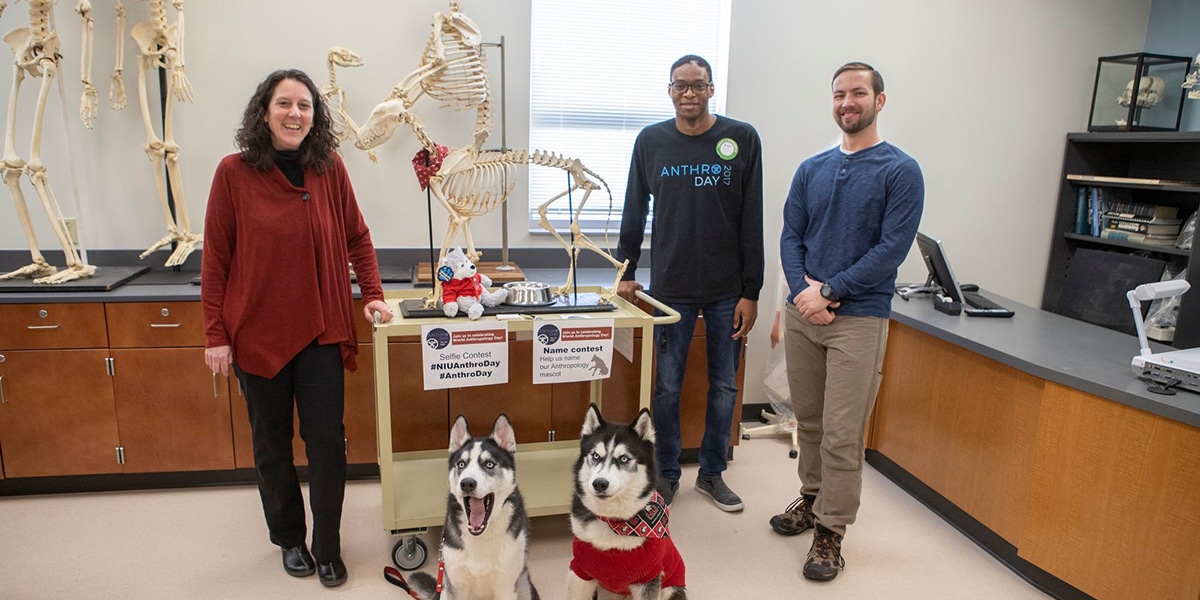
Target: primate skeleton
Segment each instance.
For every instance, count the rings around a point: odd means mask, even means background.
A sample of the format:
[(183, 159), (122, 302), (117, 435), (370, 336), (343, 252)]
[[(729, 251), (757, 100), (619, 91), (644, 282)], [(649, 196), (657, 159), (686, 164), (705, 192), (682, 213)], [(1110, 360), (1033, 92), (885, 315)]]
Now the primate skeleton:
[[(572, 259), (566, 283), (553, 291), (562, 295), (574, 290), (576, 260), (582, 248), (590, 249), (609, 261), (618, 270), (612, 288), (600, 296), (601, 304), (610, 301), (628, 263), (617, 260), (582, 233), (578, 224), (579, 217), (592, 191), (608, 187), (603, 180), (579, 161), (544, 151), (484, 151), (482, 147), (490, 134), (493, 123), (491, 92), (478, 26), (462, 12), (460, 0), (451, 0), (449, 13), (435, 13), (433, 29), (425, 47), (419, 67), (400, 81), (386, 100), (376, 106), (365, 124), (358, 130), (356, 146), (363, 150), (370, 150), (386, 142), (400, 125), (409, 125), (423, 148), (414, 161), (424, 188), (426, 181), (419, 171), (426, 169), (428, 189), (449, 214), (449, 224), (438, 258), (444, 257), (461, 230), (467, 242), (467, 257), (476, 262), (481, 254), (475, 249), (470, 229), (470, 219), (488, 213), (505, 201), (515, 186), (516, 169), (520, 165), (530, 164), (560, 169), (569, 173), (569, 188), (538, 206), (539, 225), (554, 235)], [(437, 145), (427, 135), (421, 122), (409, 109), (425, 93), (457, 111), (476, 109), (476, 125), (471, 145), (452, 148)], [(575, 242), (569, 243), (553, 228), (546, 215), (550, 204), (579, 190), (584, 191), (569, 226)], [(426, 298), (426, 307), (433, 307), (440, 296), (440, 282), (435, 281), (434, 291)]]
[[(166, 0), (146, 0), (149, 7), (150, 19), (133, 25), (130, 35), (138, 46), (138, 97), (146, 135), (144, 150), (153, 164), (158, 199), (166, 220), (168, 233), (139, 255), (143, 259), (160, 249), (173, 243), (177, 245), (166, 261), (165, 266), (180, 266), (202, 241), (202, 233), (191, 231), (179, 162), (179, 148), (173, 136), (173, 101), (189, 102), (193, 100), (192, 87), (185, 73), (184, 46), (184, 17), (182, 0), (171, 0), (177, 16), (175, 23), (168, 23)], [(109, 97), (115, 109), (124, 108), (126, 100), (123, 80), (123, 41), (126, 13), (123, 0), (117, 0), (117, 44), (116, 63), (111, 80)], [(157, 136), (151, 118), (147, 81), (157, 69), (164, 69), (169, 92), (163, 100), (163, 138)], [(168, 180), (176, 212), (172, 215), (167, 189)], [(90, 26), (84, 31), (90, 53)], [(91, 83), (85, 79), (85, 94)], [(90, 69), (84, 74), (90, 76)]]
[[(29, 0), (29, 26), (11, 30), (3, 38), (14, 53), (13, 79), (8, 107), (4, 157), (0, 161), (0, 171), (13, 199), (19, 221), (30, 247), (32, 263), (2, 275), (0, 279), (33, 278), (34, 283), (57, 284), (94, 275), (95, 267), (84, 264), (66, 232), (62, 213), (50, 184), (50, 178), (41, 157), (42, 130), (49, 91), (59, 67), (60, 41), (51, 19), (54, 0)], [(20, 183), (22, 175), (28, 176), (64, 252), (66, 268), (62, 271), (47, 262), (40, 251), (26, 201)], [(42, 79), (35, 108), (29, 160), (25, 161), (16, 152), (15, 135), (20, 87), (26, 75)], [(91, 7), (83, 0), (76, 10), (83, 14)], [(8, 6), (0, 0), (0, 14)], [(80, 114), (88, 114), (86, 103)]]

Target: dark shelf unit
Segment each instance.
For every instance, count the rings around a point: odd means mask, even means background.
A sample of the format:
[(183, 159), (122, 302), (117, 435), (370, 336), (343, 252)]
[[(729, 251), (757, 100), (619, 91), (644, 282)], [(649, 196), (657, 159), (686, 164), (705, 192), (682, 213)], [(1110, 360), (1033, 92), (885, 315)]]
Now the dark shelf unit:
[[(1187, 182), (1200, 182), (1200, 132), (1097, 132), (1067, 134), (1060, 190), (1055, 212), (1053, 234), (1042, 304), (1044, 310), (1056, 312), (1072, 257), (1077, 249), (1088, 248), (1124, 252), (1145, 252), (1156, 258), (1182, 265), (1195, 265), (1188, 272), (1188, 279), (1194, 288), (1200, 285), (1200, 262), (1196, 262), (1197, 244), (1188, 250), (1104, 239), (1075, 233), (1077, 192), (1080, 187), (1103, 187), (1129, 190), (1135, 202), (1176, 206), (1184, 220), (1200, 206), (1200, 185), (1156, 184), (1125, 182), (1099, 182), (1070, 180), (1067, 175), (1076, 175)], [(1182, 297), (1173, 345), (1178, 348), (1200, 347), (1200, 289), (1193, 289)]]

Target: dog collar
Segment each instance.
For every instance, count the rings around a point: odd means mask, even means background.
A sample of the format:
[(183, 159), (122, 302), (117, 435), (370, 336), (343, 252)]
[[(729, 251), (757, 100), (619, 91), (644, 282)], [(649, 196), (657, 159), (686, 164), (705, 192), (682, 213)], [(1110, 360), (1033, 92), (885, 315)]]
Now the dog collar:
[(661, 494), (654, 490), (645, 507), (630, 519), (626, 520), (615, 519), (598, 516), (597, 518), (609, 525), (613, 532), (623, 536), (647, 538), (652, 539), (661, 539), (669, 537), (668, 523), (669, 519), (669, 508)]

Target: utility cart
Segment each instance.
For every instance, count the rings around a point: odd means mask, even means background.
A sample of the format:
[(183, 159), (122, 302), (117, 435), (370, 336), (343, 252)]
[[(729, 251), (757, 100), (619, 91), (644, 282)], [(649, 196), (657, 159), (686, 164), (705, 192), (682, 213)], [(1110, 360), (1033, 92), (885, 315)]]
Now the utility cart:
[[(425, 297), (426, 290), (395, 290), (385, 292), (385, 299), (396, 315), (390, 323), (377, 323), (373, 329), (375, 389), (380, 473), (382, 488), (382, 514), (384, 528), (393, 534), (402, 536), (393, 548), (392, 559), (397, 567), (408, 570), (419, 568), (428, 557), (428, 547), (418, 536), (430, 527), (444, 524), (448, 475), (448, 449), (393, 452), (393, 421), (402, 417), (392, 412), (388, 343), (389, 339), (402, 336), (419, 336), (424, 325), (461, 323), (462, 319), (439, 317), (405, 318), (400, 309), (401, 302)], [(579, 451), (578, 440), (519, 443), (517, 450), (519, 481), (527, 512), (531, 517), (569, 513), (573, 489), (571, 472)], [(615, 328), (641, 328), (641, 351), (639, 405), (644, 408), (650, 407), (652, 384), (653, 326), (678, 322), (679, 314), (640, 291), (636, 293), (641, 300), (663, 312), (662, 316), (655, 317), (617, 296), (612, 301), (616, 308), (599, 316), (612, 319)], [(535, 320), (532, 314), (504, 320), (509, 332), (532, 332)], [(592, 380), (589, 389), (590, 400), (601, 405), (602, 380)], [(579, 293), (600, 293), (606, 290), (599, 287), (579, 287)], [(537, 315), (548, 319), (571, 313)], [(484, 315), (481, 320), (497, 320), (496, 316)]]

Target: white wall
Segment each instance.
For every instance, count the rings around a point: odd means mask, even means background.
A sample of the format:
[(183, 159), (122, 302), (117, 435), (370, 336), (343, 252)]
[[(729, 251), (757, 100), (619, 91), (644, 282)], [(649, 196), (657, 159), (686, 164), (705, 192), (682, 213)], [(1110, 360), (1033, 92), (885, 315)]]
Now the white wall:
[[(339, 70), (338, 81), (347, 91), (349, 112), (361, 124), (375, 104), (386, 98), (392, 87), (418, 64), (435, 12), (449, 9), (446, 0), (408, 0), (401, 2), (350, 0), (334, 3), (299, 0), (192, 0), (185, 5), (187, 73), (195, 91), (195, 103), (175, 105), (175, 139), (181, 149), (181, 166), (188, 210), (194, 229), (201, 229), (207, 195), (216, 163), (234, 150), (233, 139), (243, 111), (256, 85), (274, 68), (302, 68), (322, 87), (327, 83), (326, 53), (329, 47), (340, 44), (364, 56), (365, 67)], [(112, 0), (93, 0), (96, 37), (93, 78), (103, 100), (94, 130), (85, 130), (78, 117), (80, 25), (71, 1), (60, 2), (55, 11), (63, 47), (62, 69), (82, 207), (81, 234), (85, 245), (93, 249), (143, 249), (165, 234), (166, 224), (156, 196), (152, 167), (142, 149), (146, 137), (138, 107), (136, 53), (127, 29), (149, 16), (145, 2), (128, 1), (124, 78), (130, 104), (121, 112), (110, 110), (106, 95), (115, 55), (115, 18)], [(380, 163), (373, 164), (349, 143), (343, 152), (377, 247), (424, 247), (428, 240), (423, 193), (417, 188), (409, 161), (420, 146), (403, 130), (379, 152)], [(466, 0), (464, 9), (483, 29), (485, 43), (506, 39), (509, 146), (524, 147), (528, 136), (529, 2)], [(61, 105), (56, 90), (48, 107), (43, 154), (56, 193), (65, 213), (74, 215)], [(424, 98), (416, 108), (434, 140), (454, 146), (469, 142), (475, 114), (440, 110), (435, 100)], [(40, 80), (26, 80), (21, 89), (17, 151), (27, 158), (33, 106)], [(6, 192), (0, 203), (0, 249), (27, 249)], [(500, 218), (498, 213), (477, 220), (473, 230), (481, 247), (500, 246)], [(530, 240), (525, 232), (523, 214), (514, 204), (511, 246), (546, 245), (546, 239)], [(27, 4), (11, 4), (0, 19), (0, 31), (27, 25)], [(33, 213), (42, 248), (57, 247), (40, 208)], [(489, 49), (495, 92), (499, 96), (500, 70), (499, 49)], [(150, 82), (152, 114), (159, 136), (157, 79)], [(446, 216), (435, 207), (434, 218), (439, 245)], [(0, 98), (9, 98), (11, 76), (0, 81)], [(513, 198), (527, 197), (523, 181)], [(26, 182), (26, 197), (36, 200), (31, 186)], [(499, 146), (499, 123), (492, 140)]]
[[(928, 188), (922, 230), (945, 241), (959, 277), (1034, 306), (1039, 305), (1066, 133), (1085, 129), (1097, 56), (1141, 51), (1144, 45), (1151, 0), (1017, 0), (987, 3), (926, 0), (835, 3), (734, 0), (729, 73), (727, 114), (754, 123), (764, 140), (768, 266), (759, 325), (751, 336), (746, 401), (761, 402), (761, 378), (772, 311), (781, 209), (792, 173), (801, 160), (829, 144), (838, 134), (830, 113), (829, 77), (843, 63), (859, 59), (875, 65), (885, 76), (889, 101), (880, 118), (882, 133), (921, 162)], [(196, 102), (176, 107), (176, 128), (191, 219), (200, 226), (213, 166), (233, 149), (232, 137), (253, 87), (274, 68), (294, 67), (306, 70), (320, 86), (326, 82), (325, 56), (328, 46), (343, 45), (364, 55), (366, 67), (339, 72), (338, 80), (348, 92), (350, 112), (360, 123), (399, 79), (417, 65), (434, 13), (449, 6), (444, 0), (314, 2), (310, 0), (204, 0), (186, 4), (188, 74), (195, 88)], [(78, 121), (79, 24), (69, 2), (60, 2), (57, 13), (63, 47), (67, 110), (82, 203), (81, 232), (89, 248), (140, 249), (162, 236), (166, 228), (156, 200), (151, 169), (141, 148), (145, 137), (136, 101), (136, 66), (131, 42), (126, 43), (126, 83), (132, 103), (122, 113), (109, 110), (104, 100), (95, 130), (84, 130)], [(408, 162), (418, 147), (409, 135), (380, 149), (380, 164), (372, 165), (361, 152), (347, 147), (346, 160), (378, 247), (423, 247), (427, 239), (424, 195), (417, 190)], [(522, 0), (464, 0), (464, 11), (478, 22), (487, 42), (507, 38), (508, 146), (522, 147), (527, 139), (529, 2)], [(50, 101), (44, 156), (63, 209), (74, 214), (58, 92)], [(94, 78), (104, 98), (114, 53), (115, 28), (110, 0), (94, 0), (97, 38)], [(428, 98), (417, 106), (434, 139), (457, 146), (469, 138), (474, 114), (438, 111)], [(7, 201), (0, 201), (0, 249), (27, 248)], [(553, 240), (526, 234), (521, 203), (512, 208), (511, 246), (549, 246)], [(34, 90), (28, 79), (22, 97), (17, 150), (26, 157)], [(480, 218), (473, 229), (479, 246), (500, 246), (499, 215)], [(26, 4), (11, 4), (0, 21), (4, 30), (24, 25)], [(924, 269), (914, 252), (901, 269), (901, 281), (923, 280)], [(127, 2), (131, 23), (147, 18), (144, 2)], [(43, 247), (53, 247), (42, 214), (34, 213)], [(490, 50), (494, 85), (499, 86), (499, 53)], [(445, 218), (435, 209), (436, 236), (440, 239)], [(0, 98), (7, 98), (11, 81), (0, 81)], [(522, 183), (512, 197), (519, 202), (528, 195)]]
[[(869, 62), (883, 74), (888, 101), (878, 120), (884, 137), (917, 159), (925, 176), (926, 196), (921, 231), (944, 240), (957, 277), (1036, 307), (1040, 304), (1067, 133), (1086, 130), (1097, 56), (1142, 51), (1151, 0), (965, 2), (864, 0), (852, 3), (734, 1), (728, 115), (753, 122), (763, 138), (766, 200), (767, 279), (760, 307), (760, 324), (751, 335), (746, 373), (761, 374), (767, 354), (782, 208), (794, 170), (804, 158), (828, 146), (839, 135), (831, 113), (830, 77), (839, 65), (856, 60)], [(926, 270), (915, 247), (900, 270), (900, 281), (923, 281)], [(746, 377), (746, 402), (765, 402), (759, 377)]]

